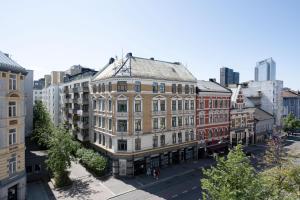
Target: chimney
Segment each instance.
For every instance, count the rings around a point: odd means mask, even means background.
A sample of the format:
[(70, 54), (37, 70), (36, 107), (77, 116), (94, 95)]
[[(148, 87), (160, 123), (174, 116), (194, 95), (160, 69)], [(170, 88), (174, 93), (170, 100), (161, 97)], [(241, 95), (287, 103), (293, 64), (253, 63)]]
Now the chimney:
[(216, 78), (209, 78), (209, 81), (212, 82), (216, 82)]
[(154, 57), (150, 57), (150, 60), (154, 60)]
[(132, 53), (130, 52), (129, 53), (128, 52), (126, 56), (127, 58), (132, 57)]
[(9, 54), (8, 53), (4, 53), (5, 56), (9, 58), (10, 58)]
[(115, 60), (115, 59), (111, 57), (109, 60), (109, 64), (112, 64)]

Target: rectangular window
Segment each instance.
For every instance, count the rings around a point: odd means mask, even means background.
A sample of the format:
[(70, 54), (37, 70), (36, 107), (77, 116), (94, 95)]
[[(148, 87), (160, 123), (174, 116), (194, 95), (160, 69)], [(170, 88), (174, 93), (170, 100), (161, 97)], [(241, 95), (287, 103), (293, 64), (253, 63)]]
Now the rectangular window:
[(190, 116), (190, 125), (194, 125), (194, 116)]
[(176, 84), (172, 84), (172, 92), (173, 94), (176, 93)]
[(127, 82), (125, 81), (118, 81), (117, 84), (117, 91), (120, 92), (127, 92)]
[(161, 129), (165, 129), (166, 128), (165, 121), (165, 117), (161, 117), (160, 120), (160, 127)]
[(98, 133), (94, 132), (94, 144), (97, 140), (97, 134)]
[(204, 101), (201, 97), (200, 102), (200, 109), (204, 109)]
[(141, 92), (141, 82), (139, 81), (135, 81), (135, 92)]
[(166, 145), (165, 144), (165, 135), (161, 135), (160, 138), (161, 147), (162, 146)]
[(95, 123), (93, 123), (95, 127), (97, 122), (96, 116), (93, 117), (94, 120), (92, 121)]
[(193, 140), (194, 140), (194, 132), (192, 130), (190, 133), (190, 139)]
[(190, 103), (190, 110), (194, 110), (194, 100), (191, 100)]
[(214, 108), (217, 108), (218, 106), (218, 100), (215, 100), (214, 103)]
[(117, 120), (117, 131), (120, 132), (127, 132), (127, 120)]
[(105, 124), (106, 122), (105, 117), (102, 117), (102, 126), (100, 127), (105, 128)]
[(189, 141), (189, 133), (187, 131), (185, 134), (185, 141)]
[(154, 93), (158, 93), (158, 83), (157, 82), (153, 82), (152, 88), (153, 92)]
[(178, 143), (182, 143), (182, 133), (180, 131), (178, 134)]
[(200, 125), (204, 125), (204, 115), (200, 115)]
[(176, 111), (176, 100), (172, 100), (172, 111)]
[(135, 150), (141, 150), (141, 138), (136, 138), (135, 141)]
[(103, 136), (102, 145), (105, 146), (106, 140), (106, 138), (104, 134)]
[(102, 103), (102, 107), (101, 111), (105, 111), (105, 100), (103, 98)]
[(189, 85), (185, 85), (185, 94), (189, 94)]
[(109, 119), (109, 128), (108, 126), (109, 130), (112, 130), (112, 119)]
[(160, 83), (160, 93), (165, 93), (165, 84), (164, 83)]
[(176, 117), (172, 117), (172, 127), (176, 127), (177, 125), (176, 121)]
[(109, 111), (112, 111), (112, 100), (109, 99), (108, 101)]
[(10, 74), (9, 79), (9, 90), (16, 90), (17, 81), (16, 78), (17, 76), (14, 74)]
[(189, 110), (189, 100), (185, 100), (185, 110)]
[(16, 102), (9, 102), (9, 117), (16, 117)]
[(122, 140), (118, 140), (118, 151), (127, 151), (127, 140), (126, 140), (120, 139)]
[(172, 136), (172, 140), (174, 145), (176, 142), (176, 133), (173, 133)]
[(182, 100), (178, 100), (178, 110), (182, 110)]
[(127, 112), (127, 100), (118, 100), (117, 103), (118, 107), (117, 105), (118, 110), (117, 108), (118, 112)]
[(111, 92), (112, 90), (112, 83), (110, 81), (108, 84), (108, 91)]
[(95, 99), (93, 102), (93, 108), (95, 111), (97, 104), (96, 100)]
[(165, 100), (160, 100), (160, 111), (165, 111), (166, 110), (165, 107)]
[(182, 84), (178, 84), (178, 88), (177, 91), (178, 89), (178, 94), (182, 94)]
[(182, 125), (182, 116), (178, 117), (178, 126), (181, 127)]
[(135, 122), (135, 131), (141, 131), (141, 119), (136, 119)]
[(112, 137), (109, 137), (109, 147), (111, 150), (112, 146)]
[(185, 124), (186, 126), (189, 125), (189, 117), (185, 117)]
[(158, 129), (158, 118), (154, 118), (153, 121), (153, 129)]
[(141, 112), (141, 100), (135, 100), (135, 112)]
[(158, 100), (154, 100), (153, 103), (153, 111), (158, 111)]
[(98, 139), (98, 143), (101, 144), (102, 142), (102, 134), (97, 135), (99, 136)]
[(9, 132), (9, 145), (13, 145), (16, 144), (16, 129), (10, 129)]
[(9, 174), (12, 175), (15, 173), (16, 173), (16, 171), (17, 165), (16, 167), (17, 163), (16, 156), (15, 156), (9, 160)]
[(158, 147), (158, 136), (153, 136), (153, 147)]
[(194, 85), (191, 85), (190, 88), (190, 93), (193, 94), (194, 94), (195, 90), (194, 92)]
[(102, 116), (99, 116), (98, 119), (98, 127), (102, 127)]

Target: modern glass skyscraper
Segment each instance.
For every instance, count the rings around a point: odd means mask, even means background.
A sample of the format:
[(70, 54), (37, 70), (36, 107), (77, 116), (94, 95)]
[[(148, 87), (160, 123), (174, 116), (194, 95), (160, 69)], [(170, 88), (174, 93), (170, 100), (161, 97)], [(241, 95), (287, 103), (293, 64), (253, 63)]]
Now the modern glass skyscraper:
[(276, 65), (275, 61), (271, 58), (270, 58), (263, 60), (256, 63), (255, 72), (255, 81), (267, 81), (272, 80), (272, 81), (276, 80)]
[(220, 84), (225, 87), (229, 85), (230, 84), (239, 84), (239, 72), (234, 72), (233, 69), (227, 68), (228, 67), (224, 67), (220, 68)]

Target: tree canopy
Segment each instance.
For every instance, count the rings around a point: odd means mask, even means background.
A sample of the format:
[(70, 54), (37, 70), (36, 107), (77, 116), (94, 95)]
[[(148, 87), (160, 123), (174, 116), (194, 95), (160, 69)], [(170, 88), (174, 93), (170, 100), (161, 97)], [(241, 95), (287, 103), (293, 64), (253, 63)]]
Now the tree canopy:
[(300, 120), (297, 119), (294, 115), (290, 113), (291, 114), (287, 114), (289, 115), (283, 119), (283, 123), (284, 131), (293, 133), (298, 129), (300, 129)]

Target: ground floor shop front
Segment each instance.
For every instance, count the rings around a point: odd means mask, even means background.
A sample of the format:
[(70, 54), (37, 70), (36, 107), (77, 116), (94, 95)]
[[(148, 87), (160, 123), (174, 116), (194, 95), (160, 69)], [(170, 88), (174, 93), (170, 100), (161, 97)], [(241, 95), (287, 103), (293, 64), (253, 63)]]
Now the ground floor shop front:
[(118, 158), (112, 158), (112, 171), (113, 175), (118, 176), (134, 176), (142, 174), (146, 174), (147, 170), (157, 169), (158, 168), (163, 168), (172, 165), (190, 161), (198, 159), (198, 148), (196, 144), (192, 146), (186, 147), (178, 149), (170, 149), (164, 151), (156, 152), (155, 151), (149, 152), (145, 152), (141, 154), (120, 157)]
[(26, 176), (25, 172), (20, 173), (16, 174), (16, 176), (5, 180), (1, 180), (0, 183), (0, 200), (25, 200), (26, 190)]

